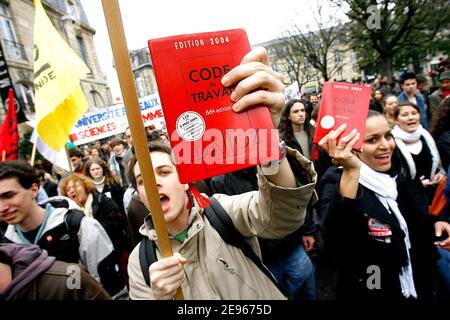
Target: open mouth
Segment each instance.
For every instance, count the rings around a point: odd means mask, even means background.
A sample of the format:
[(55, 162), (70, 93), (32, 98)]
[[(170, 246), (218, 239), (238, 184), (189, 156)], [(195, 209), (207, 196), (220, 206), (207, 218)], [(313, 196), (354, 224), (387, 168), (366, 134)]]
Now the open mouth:
[(77, 194), (75, 193), (69, 193), (68, 192), (67, 197), (75, 201), (76, 203), (77, 199)]
[(162, 210), (162, 211), (166, 211), (168, 209), (170, 200), (168, 196), (164, 194), (160, 194), (160, 199)]
[(387, 163), (389, 163), (391, 159), (391, 155), (389, 152), (388, 154), (384, 154), (375, 156), (375, 160), (376, 159), (380, 162), (384, 164)]

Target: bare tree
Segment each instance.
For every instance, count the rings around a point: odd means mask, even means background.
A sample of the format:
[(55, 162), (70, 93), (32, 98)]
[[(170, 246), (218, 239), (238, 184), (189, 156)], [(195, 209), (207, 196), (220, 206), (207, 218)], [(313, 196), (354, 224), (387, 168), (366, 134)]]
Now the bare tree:
[(284, 55), (283, 60), (287, 68), (287, 73), (289, 77), (290, 83), (297, 82), (300, 89), (306, 84), (312, 81), (319, 80), (317, 75), (317, 71), (314, 70), (306, 59), (305, 59), (300, 55), (293, 53), (295, 52), (288, 52), (293, 49), (287, 45), (286, 49), (287, 53)]
[(321, 1), (317, 1), (317, 10), (311, 9), (312, 12), (317, 11), (313, 15), (314, 21), (312, 26), (306, 23), (306, 27), (301, 27), (297, 22), (292, 22), (290, 26), (283, 31), (280, 42), (288, 49), (284, 50), (284, 58), (289, 66), (290, 62), (298, 74), (305, 72), (304, 66), (309, 64), (313, 68), (318, 71), (324, 80), (328, 81), (338, 72), (342, 69), (344, 62), (342, 58), (347, 48), (345, 41), (346, 26), (333, 14), (325, 12), (324, 7)]

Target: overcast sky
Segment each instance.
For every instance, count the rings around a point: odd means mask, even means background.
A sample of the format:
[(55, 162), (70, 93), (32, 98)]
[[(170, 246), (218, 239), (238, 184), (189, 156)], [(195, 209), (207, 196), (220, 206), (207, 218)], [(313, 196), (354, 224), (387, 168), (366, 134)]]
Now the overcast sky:
[[(123, 24), (129, 50), (144, 48), (149, 39), (180, 34), (221, 30), (236, 28), (244, 28), (247, 32), (251, 45), (275, 39), (290, 25), (290, 21), (295, 20), (298, 25), (305, 24), (312, 16), (311, 11), (316, 7), (315, 0), (302, 1), (296, 0), (228, 0), (222, 2), (210, 0), (119, 0)], [(106, 75), (113, 95), (113, 99), (121, 95), (115, 71), (112, 67), (113, 58), (102, 7), (101, 0), (81, 0), (90, 24), (96, 31), (94, 39), (101, 68)]]

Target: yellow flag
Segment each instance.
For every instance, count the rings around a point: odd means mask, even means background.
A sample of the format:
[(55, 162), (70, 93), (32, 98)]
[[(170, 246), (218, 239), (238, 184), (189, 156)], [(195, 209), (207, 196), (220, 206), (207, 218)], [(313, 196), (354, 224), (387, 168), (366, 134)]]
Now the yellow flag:
[(89, 71), (88, 67), (66, 43), (52, 24), (43, 7), (40, 0), (34, 0), (35, 8), (34, 35), (34, 79), (36, 116), (37, 130), (40, 137), (48, 146), (56, 151), (60, 150), (67, 141), (70, 131), (77, 121), (89, 107), (80, 85), (80, 78), (84, 77)]

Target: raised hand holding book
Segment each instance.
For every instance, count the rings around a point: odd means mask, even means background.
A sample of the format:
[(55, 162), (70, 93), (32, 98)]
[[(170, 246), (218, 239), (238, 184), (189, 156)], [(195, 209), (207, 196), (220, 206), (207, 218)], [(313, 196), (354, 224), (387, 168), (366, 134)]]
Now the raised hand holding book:
[(371, 88), (364, 86), (349, 83), (335, 82), (324, 82), (323, 87), (322, 96), (320, 105), (315, 134), (313, 142), (317, 143), (327, 134), (331, 131), (346, 123), (347, 127), (341, 137), (343, 137), (355, 129), (359, 132), (361, 137), (354, 147), (355, 150), (360, 151), (363, 143), (363, 139), (365, 131), (365, 125), (368, 113), (371, 93)]
[(222, 31), (183, 35), (149, 40), (149, 47), (162, 106), (179, 176), (182, 183), (186, 183), (264, 163), (279, 158), (279, 141), (268, 110), (265, 106), (255, 106), (246, 111), (237, 113), (232, 110), (233, 102), (230, 97), (235, 87), (222, 87), (221, 80), (229, 71), (240, 63), (242, 59), (251, 49), (245, 31), (240, 29)]

